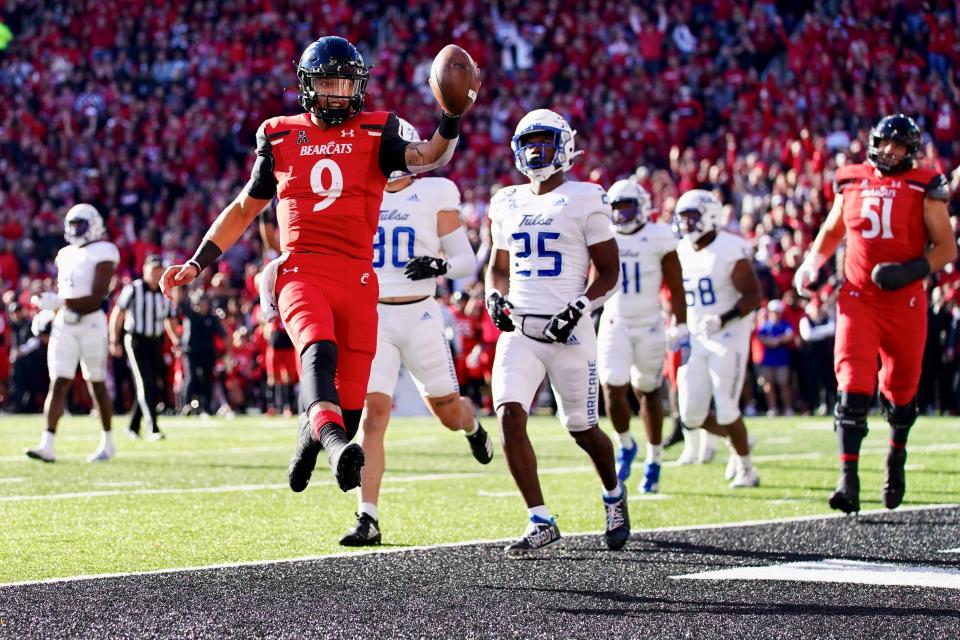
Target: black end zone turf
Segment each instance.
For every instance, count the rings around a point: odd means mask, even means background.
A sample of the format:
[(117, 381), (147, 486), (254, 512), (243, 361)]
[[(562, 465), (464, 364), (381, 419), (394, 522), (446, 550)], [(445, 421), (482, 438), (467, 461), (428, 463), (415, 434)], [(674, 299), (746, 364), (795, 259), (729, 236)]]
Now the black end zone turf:
[(541, 558), (508, 562), (497, 545), (354, 556), (315, 561), (0, 588), (0, 636), (37, 638), (74, 637), (461, 638), (872, 638), (960, 638), (960, 590), (894, 586), (766, 581), (677, 580), (673, 576), (740, 566), (756, 566), (827, 558), (959, 568), (960, 554), (940, 553), (943, 549), (960, 547), (960, 508), (949, 508), (768, 525), (635, 534), (622, 552), (607, 552), (601, 536), (565, 538), (565, 549), (547, 550)]

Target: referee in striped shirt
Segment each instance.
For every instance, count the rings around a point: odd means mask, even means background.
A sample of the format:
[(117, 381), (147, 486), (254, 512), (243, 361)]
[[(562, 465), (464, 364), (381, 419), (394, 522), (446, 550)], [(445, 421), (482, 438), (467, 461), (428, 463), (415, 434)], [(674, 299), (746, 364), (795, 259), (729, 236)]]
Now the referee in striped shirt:
[(171, 302), (162, 295), (159, 284), (163, 271), (163, 266), (159, 256), (151, 255), (144, 260), (143, 276), (124, 287), (110, 316), (110, 353), (119, 358), (123, 351), (120, 340), (121, 328), (125, 331), (123, 342), (131, 367), (136, 389), (137, 403), (131, 415), (128, 434), (132, 437), (140, 437), (141, 420), (146, 421), (150, 440), (158, 440), (164, 437), (158, 427), (156, 407), (160, 399), (159, 392), (165, 385), (167, 369), (163, 356), (163, 336), (166, 331), (174, 345), (178, 344), (176, 313)]

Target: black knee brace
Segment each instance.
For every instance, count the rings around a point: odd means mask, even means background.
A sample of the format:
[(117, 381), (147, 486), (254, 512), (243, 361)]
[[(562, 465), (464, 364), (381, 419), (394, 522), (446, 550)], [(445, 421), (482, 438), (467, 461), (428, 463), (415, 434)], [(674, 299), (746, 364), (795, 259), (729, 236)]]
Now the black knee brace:
[(309, 344), (301, 353), (302, 375), (300, 383), (300, 404), (301, 411), (307, 411), (318, 402), (327, 402), (339, 405), (339, 398), (335, 384), (335, 380), (337, 361), (337, 345), (330, 341), (321, 341)]
[(342, 416), (347, 439), (352, 441), (359, 429), (362, 413), (362, 409), (341, 409)]
[(867, 431), (867, 417), (872, 400), (871, 396), (856, 393), (840, 392), (835, 408), (835, 430), (844, 429), (862, 431), (865, 435)]
[(882, 394), (880, 396), (883, 416), (893, 429), (910, 429), (915, 422), (918, 416), (916, 397), (906, 404), (902, 405), (895, 405), (891, 402)]

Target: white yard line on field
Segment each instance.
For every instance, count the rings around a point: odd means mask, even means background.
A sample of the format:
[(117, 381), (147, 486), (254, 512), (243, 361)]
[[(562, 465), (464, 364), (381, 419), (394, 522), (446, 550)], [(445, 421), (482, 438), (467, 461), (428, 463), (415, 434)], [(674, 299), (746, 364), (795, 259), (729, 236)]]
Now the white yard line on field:
[[(0, 584), (0, 588), (139, 576), (193, 572), (224, 569), (251, 567), (383, 554), (391, 554), (495, 544), (500, 544), (511, 541), (515, 538), (499, 538), (394, 548), (381, 548), (359, 551), (278, 559), (223, 563), (200, 566), (170, 568), (138, 572), (123, 572), (95, 575), (84, 575), (15, 582)], [(762, 520), (643, 529), (633, 531), (634, 535), (642, 534), (723, 529), (848, 518), (847, 514), (833, 513)], [(960, 507), (960, 504), (947, 504), (900, 507), (898, 513), (934, 510)], [(566, 533), (565, 538), (602, 535), (601, 531)], [(886, 508), (859, 512), (860, 516), (891, 513)]]

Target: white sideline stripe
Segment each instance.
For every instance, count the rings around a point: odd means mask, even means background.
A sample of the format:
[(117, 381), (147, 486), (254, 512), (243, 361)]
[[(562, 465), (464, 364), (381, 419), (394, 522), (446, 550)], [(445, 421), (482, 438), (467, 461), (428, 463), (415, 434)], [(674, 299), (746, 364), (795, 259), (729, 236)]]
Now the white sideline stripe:
[[(123, 572), (62, 577), (6, 583), (0, 583), (0, 588), (22, 586), (60, 583), (124, 577), (195, 572), (228, 568), (254, 567), (275, 564), (287, 564), (301, 562), (382, 554), (390, 554), (506, 543), (516, 539), (515, 538), (485, 539), (429, 545), (421, 545), (398, 548), (383, 548), (323, 555), (314, 555), (280, 559), (219, 563), (201, 566), (172, 568), (135, 572)], [(849, 516), (841, 513), (834, 513), (790, 517), (786, 518), (644, 529), (633, 531), (632, 535), (665, 532), (677, 532), (747, 527), (844, 518)], [(900, 507), (896, 512), (907, 512), (936, 510), (950, 508), (960, 508), (960, 504), (948, 503), (947, 504)], [(603, 531), (586, 531), (563, 534), (564, 538), (595, 536), (601, 535)], [(889, 514), (887, 508), (859, 512), (860, 515)]]
[[(27, 495), (0, 496), (0, 503), (63, 500), (122, 496), (196, 494), (288, 490), (288, 484), (258, 484), (226, 485), (205, 487), (155, 488), (127, 490), (113, 490)], [(462, 473), (444, 473), (391, 477), (383, 483), (388, 487), (394, 484), (484, 478), (500, 478), (500, 474), (493, 472), (466, 472)], [(541, 475), (550, 475), (588, 472), (594, 469), (590, 466), (584, 466), (551, 468), (539, 470)], [(332, 479), (313, 483), (313, 486), (334, 486)]]
[(827, 559), (820, 561), (806, 561), (764, 566), (738, 567), (698, 573), (672, 576), (671, 579), (710, 580), (772, 580), (896, 586), (907, 586), (960, 589), (960, 569), (878, 563), (839, 559)]
[(960, 553), (960, 547), (957, 548), (941, 550), (940, 553)]
[[(165, 451), (157, 449), (150, 451), (121, 451), (118, 455), (118, 459), (140, 459), (190, 457), (206, 455), (216, 456), (243, 453), (260, 453), (276, 451), (288, 452), (293, 450), (293, 442), (289, 443), (270, 446), (248, 447), (235, 447), (223, 449), (196, 449), (177, 451)], [(394, 440), (387, 440), (387, 446), (407, 446), (432, 443), (438, 440), (436, 436)], [(23, 462), (36, 464), (36, 462), (24, 455), (6, 456), (0, 457), (0, 462)], [(56, 461), (85, 461), (86, 455), (71, 455), (69, 456), (58, 456)]]
[(29, 478), (23, 477), (4, 477), (0, 479), (0, 484), (7, 484), (18, 483), (26, 481)]

